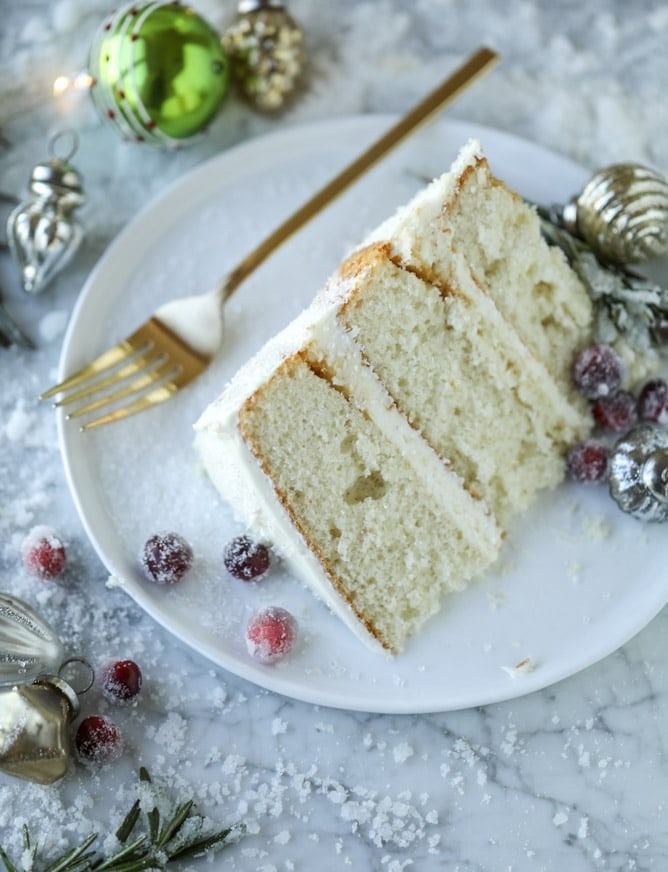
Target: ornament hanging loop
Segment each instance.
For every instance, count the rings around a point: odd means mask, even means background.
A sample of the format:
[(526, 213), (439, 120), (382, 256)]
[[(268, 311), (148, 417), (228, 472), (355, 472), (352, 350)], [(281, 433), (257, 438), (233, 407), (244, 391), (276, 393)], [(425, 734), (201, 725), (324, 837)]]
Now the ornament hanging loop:
[[(95, 673), (93, 668), (89, 662), (83, 658), (79, 657), (72, 657), (65, 660), (60, 666), (58, 670), (58, 677), (66, 681), (69, 686), (73, 688), (76, 694), (80, 696), (84, 694), (93, 686), (95, 679)], [(79, 668), (71, 668), (76, 664)]]
[[(58, 131), (49, 139), (47, 148), (50, 159), (61, 161), (63, 164), (67, 164), (74, 156), (77, 152), (79, 147), (79, 138), (77, 133), (74, 129), (69, 128)], [(69, 145), (69, 149), (63, 154), (58, 154), (56, 147), (58, 143), (64, 142)]]

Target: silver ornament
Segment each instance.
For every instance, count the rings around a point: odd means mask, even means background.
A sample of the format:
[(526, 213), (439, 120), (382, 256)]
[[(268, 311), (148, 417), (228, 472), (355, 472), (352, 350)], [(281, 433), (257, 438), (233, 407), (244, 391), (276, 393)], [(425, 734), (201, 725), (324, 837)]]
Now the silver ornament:
[(608, 475), (611, 495), (622, 510), (641, 520), (655, 522), (668, 521), (668, 430), (661, 427), (649, 425), (640, 425), (631, 430), (616, 443), (609, 460)]
[(10, 214), (7, 223), (7, 242), (19, 271), (24, 291), (33, 294), (41, 292), (72, 257), (81, 243), (84, 232), (72, 213), (85, 201), (82, 178), (69, 161), (76, 151), (78, 143), (75, 135), (71, 133), (72, 145), (68, 153), (62, 158), (54, 155), (55, 144), (63, 137), (64, 131), (51, 139), (49, 147), (51, 160), (33, 167), (29, 184), (30, 199), (20, 203)]
[(0, 593), (0, 686), (31, 682), (38, 674), (56, 672), (64, 659), (63, 647), (53, 628), (45, 621), (25, 602), (8, 594)]
[(563, 208), (563, 221), (569, 230), (584, 239), (602, 260), (618, 264), (639, 263), (668, 252), (668, 182), (665, 177), (651, 169), (636, 163), (621, 163), (606, 167), (595, 173), (577, 197)]

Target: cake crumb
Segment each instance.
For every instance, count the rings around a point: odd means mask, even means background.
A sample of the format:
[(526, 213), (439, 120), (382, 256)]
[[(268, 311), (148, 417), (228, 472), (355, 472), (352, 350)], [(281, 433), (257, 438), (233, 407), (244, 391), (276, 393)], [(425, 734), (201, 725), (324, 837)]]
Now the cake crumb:
[(612, 527), (607, 518), (603, 515), (593, 515), (585, 518), (583, 528), (586, 539), (593, 542), (600, 542), (609, 539), (612, 533)]
[(503, 666), (502, 668), (513, 680), (519, 676), (526, 675), (534, 671), (537, 665), (535, 660), (531, 657), (526, 657), (522, 659), (512, 667)]

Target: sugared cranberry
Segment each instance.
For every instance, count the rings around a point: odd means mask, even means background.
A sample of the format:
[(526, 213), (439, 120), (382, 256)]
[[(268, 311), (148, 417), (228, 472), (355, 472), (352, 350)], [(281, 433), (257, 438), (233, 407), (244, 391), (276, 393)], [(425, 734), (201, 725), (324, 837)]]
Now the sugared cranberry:
[(137, 696), (142, 686), (142, 674), (138, 665), (133, 660), (118, 660), (106, 664), (101, 671), (99, 679), (100, 689), (104, 697), (112, 702), (126, 702)]
[(156, 534), (150, 537), (145, 544), (141, 556), (141, 562), (148, 578), (158, 584), (172, 584), (178, 582), (191, 567), (193, 559), (193, 552), (187, 541), (178, 534), (171, 532)]
[(122, 751), (122, 736), (117, 726), (108, 718), (101, 716), (89, 716), (82, 721), (78, 728), (75, 739), (76, 747), (79, 755), (83, 760), (98, 764), (108, 763), (118, 758)]
[(21, 552), (25, 568), (34, 575), (43, 579), (53, 579), (61, 573), (66, 563), (66, 553), (63, 543), (51, 528), (46, 526), (35, 526), (27, 535), (21, 544)]
[(268, 571), (270, 564), (270, 558), (269, 551), (264, 544), (253, 542), (248, 536), (239, 536), (231, 541), (225, 548), (223, 558), (225, 567), (230, 574), (236, 578), (246, 581), (259, 579)]
[(632, 426), (637, 421), (636, 401), (632, 394), (626, 391), (619, 391), (611, 396), (602, 397), (595, 402), (592, 409), (595, 421), (602, 427), (615, 432), (622, 431)]
[(638, 415), (641, 420), (655, 423), (668, 424), (668, 385), (664, 379), (655, 379), (646, 383), (642, 389), (638, 399)]
[(264, 663), (270, 664), (282, 659), (292, 649), (297, 633), (297, 623), (293, 616), (286, 610), (280, 607), (270, 607), (253, 615), (247, 627), (246, 634), (246, 642), (249, 653), (254, 657)]
[(606, 446), (594, 441), (586, 441), (571, 448), (567, 455), (566, 463), (568, 477), (575, 481), (591, 483), (599, 483), (605, 481), (606, 477), (609, 451)]
[(624, 371), (624, 365), (621, 357), (614, 349), (606, 345), (596, 345), (585, 348), (577, 355), (573, 364), (572, 373), (573, 381), (580, 392), (586, 397), (593, 400), (612, 395), (621, 387)]

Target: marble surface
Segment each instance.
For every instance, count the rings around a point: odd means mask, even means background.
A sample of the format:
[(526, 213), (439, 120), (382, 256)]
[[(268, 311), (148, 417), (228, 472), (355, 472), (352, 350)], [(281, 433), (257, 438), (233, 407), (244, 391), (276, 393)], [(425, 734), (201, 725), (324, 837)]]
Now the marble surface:
[[(90, 692), (83, 709), (112, 715), (126, 735), (122, 759), (96, 772), (75, 764), (66, 779), (52, 787), (36, 787), (0, 774), (0, 844), (21, 862), (21, 825), (26, 822), (48, 856), (94, 830), (107, 834), (132, 801), (133, 773), (145, 764), (174, 796), (192, 795), (214, 822), (247, 821), (249, 834), (210, 862), (215, 869), (304, 871), (319, 863), (329, 869), (538, 872), (544, 870), (664, 870), (668, 861), (666, 826), (668, 688), (667, 615), (665, 611), (620, 651), (559, 685), (511, 702), (454, 713), (398, 717), (322, 709), (271, 694), (212, 666), (153, 623), (120, 591), (105, 588), (107, 574), (87, 540), (67, 490), (51, 411), (36, 404), (35, 395), (54, 378), (65, 324), (88, 272), (118, 231), (167, 183), (221, 149), (277, 127), (340, 115), (404, 110), (441, 78), (445, 70), (482, 42), (499, 49), (504, 62), (487, 81), (470, 90), (449, 110), (452, 117), (485, 123), (544, 144), (592, 167), (632, 158), (668, 171), (668, 116), (666, 112), (668, 8), (660, 2), (543, 3), (448, 0), (342, 0), (337, 5), (294, 0), (290, 8), (306, 29), (312, 60), (309, 89), (289, 113), (277, 120), (262, 119), (233, 98), (205, 140), (176, 154), (135, 148), (100, 123), (86, 100), (54, 100), (50, 86), (56, 76), (81, 70), (91, 35), (108, 6), (99, 0), (34, 0), (20, 5), (0, 0), (0, 191), (19, 196), (32, 165), (45, 157), (48, 137), (65, 126), (75, 127), (81, 140), (77, 163), (87, 182), (86, 241), (76, 260), (42, 297), (29, 300), (20, 294), (9, 257), (0, 252), (0, 282), (8, 305), (38, 344), (37, 351), (0, 350), (0, 587), (28, 600), (56, 625), (69, 646), (96, 664), (115, 656), (133, 657), (144, 669), (145, 687), (136, 706), (115, 709)], [(17, 552), (25, 532), (39, 522), (53, 525), (67, 543), (71, 561), (65, 577), (55, 585), (27, 576)], [(231, 15), (231, 4), (204, 0), (196, 6), (221, 28)]]

